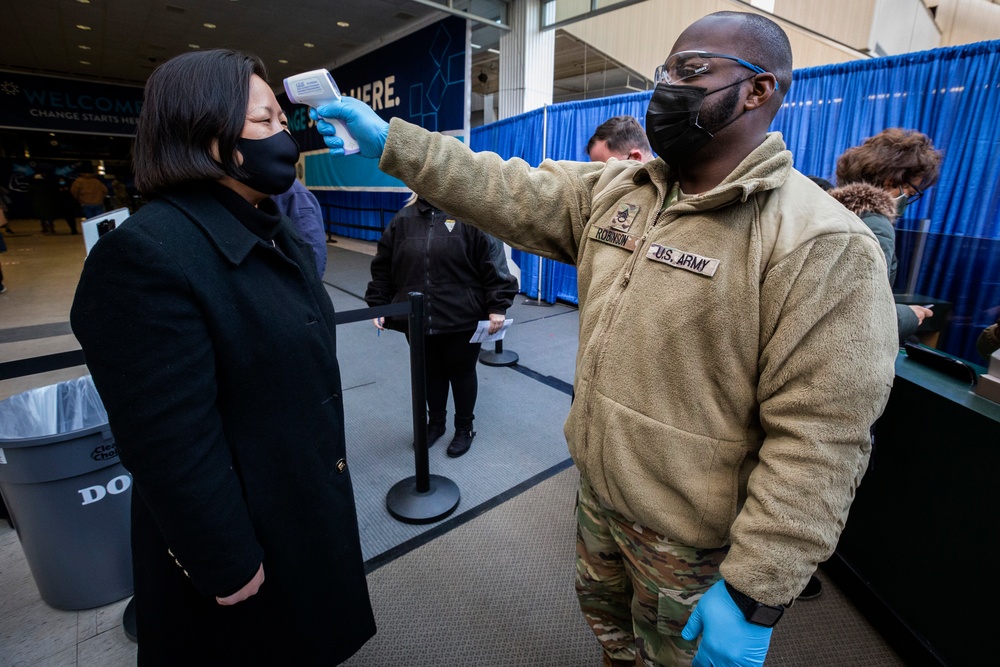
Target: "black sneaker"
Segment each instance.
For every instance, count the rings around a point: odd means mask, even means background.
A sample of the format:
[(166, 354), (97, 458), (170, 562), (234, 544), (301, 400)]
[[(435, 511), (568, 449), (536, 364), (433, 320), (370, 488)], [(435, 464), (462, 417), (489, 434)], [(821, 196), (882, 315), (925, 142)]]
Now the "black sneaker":
[(449, 457), (456, 458), (465, 454), (469, 449), (476, 432), (469, 430), (457, 430), (452, 441), (449, 445), (446, 452)]

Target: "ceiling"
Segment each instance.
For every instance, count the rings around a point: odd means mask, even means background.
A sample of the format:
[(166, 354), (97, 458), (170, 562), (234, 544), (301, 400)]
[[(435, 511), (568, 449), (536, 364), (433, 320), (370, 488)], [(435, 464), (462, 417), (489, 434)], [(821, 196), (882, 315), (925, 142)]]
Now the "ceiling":
[[(626, 68), (620, 63), (563, 30), (557, 29), (555, 35), (555, 45), (553, 103), (622, 94), (652, 88), (652, 81)], [(482, 49), (474, 52), (471, 71), (472, 83), (472, 92), (481, 95), (497, 93), (499, 86), (498, 72), (499, 68), (499, 54)]]
[[(0, 23), (0, 69), (140, 86), (160, 63), (193, 49), (230, 48), (255, 53), (265, 62), (271, 83), (278, 89), (282, 80), (292, 74), (323, 67), (332, 69), (449, 15), (433, 6), (436, 1), (487, 19), (503, 19), (503, 0), (5, 0)], [(648, 87), (648, 82), (562, 30), (556, 30), (554, 102), (615, 94)], [(109, 158), (128, 153), (111, 139), (55, 136), (30, 137), (33, 133), (0, 132), (0, 155), (16, 155), (28, 150), (32, 156)], [(499, 81), (499, 41), (505, 30), (495, 25), (473, 22), (472, 92), (476, 95), (496, 94)]]
[(289, 75), (346, 61), (377, 45), (444, 17), (445, 13), (409, 0), (88, 0), (23, 0), (6, 2), (0, 24), (0, 68), (121, 83), (141, 85), (160, 62), (196, 48), (232, 48), (255, 53), (263, 60), (274, 83)]

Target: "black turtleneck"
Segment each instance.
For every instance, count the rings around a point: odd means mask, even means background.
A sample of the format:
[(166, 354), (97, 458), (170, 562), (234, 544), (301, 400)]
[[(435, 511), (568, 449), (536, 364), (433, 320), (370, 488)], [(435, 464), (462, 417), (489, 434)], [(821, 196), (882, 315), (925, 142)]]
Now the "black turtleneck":
[(270, 197), (266, 198), (256, 207), (235, 191), (217, 182), (208, 182), (208, 192), (251, 232), (266, 242), (272, 242), (278, 231), (281, 215), (276, 205)]

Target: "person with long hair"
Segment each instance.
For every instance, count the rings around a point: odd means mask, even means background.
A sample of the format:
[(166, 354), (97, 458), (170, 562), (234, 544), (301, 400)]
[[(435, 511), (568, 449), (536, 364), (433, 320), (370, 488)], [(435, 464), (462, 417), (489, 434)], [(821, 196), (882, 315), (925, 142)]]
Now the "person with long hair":
[(376, 632), (365, 579), (352, 487), (345, 450), (344, 415), (333, 306), (317, 272), (313, 252), (269, 198), (291, 186), (299, 153), (259, 58), (227, 49), (186, 53), (161, 65), (148, 79), (134, 146), (135, 184), (150, 202), (95, 244), (85, 264), (71, 312), (71, 322), (105, 407), (122, 463), (132, 475), (132, 545), (139, 665), (335, 664), (349, 657)]
[[(899, 128), (889, 128), (865, 140), (862, 144), (848, 149), (839, 157), (836, 169), (838, 187), (829, 192), (832, 196), (861, 218), (876, 236), (885, 256), (890, 284), (894, 282), (898, 264), (895, 248), (895, 222), (908, 205), (920, 199), (938, 179), (942, 154), (934, 148), (930, 137), (918, 131)], [(933, 315), (933, 310), (922, 306), (896, 304), (898, 336), (900, 344), (915, 333), (924, 319)]]

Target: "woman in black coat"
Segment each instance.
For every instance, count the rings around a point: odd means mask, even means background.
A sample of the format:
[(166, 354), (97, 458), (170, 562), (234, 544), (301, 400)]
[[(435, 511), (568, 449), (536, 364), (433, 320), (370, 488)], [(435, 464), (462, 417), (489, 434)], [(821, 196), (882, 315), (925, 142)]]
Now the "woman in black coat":
[(86, 263), (70, 316), (104, 405), (122, 462), (133, 476), (132, 537), (139, 665), (244, 664), (336, 664), (354, 653), (375, 631), (364, 574), (352, 489), (345, 453), (343, 413), (333, 307), (319, 279), (311, 250), (267, 196), (289, 189), (299, 153), (257, 57), (215, 49), (185, 54), (163, 64), (148, 80), (134, 148), (136, 185), (152, 202), (96, 243)]
[[(448, 456), (457, 457), (467, 452), (476, 433), (473, 429), (474, 411), (478, 390), (476, 368), (481, 344), (469, 342), (481, 321), (489, 321), (489, 334), (498, 331), (505, 321), (505, 314), (518, 290), (517, 280), (509, 274), (501, 244), (483, 232), (448, 215), (414, 195), (384, 230), (371, 266), (372, 278), (364, 298), (371, 307), (409, 300), (409, 292), (420, 292), (426, 296), (424, 313), (426, 388), (428, 411), (427, 442), (431, 446), (446, 431), (446, 407), (450, 384), (455, 404), (455, 434), (447, 450)], [(407, 319), (401, 318), (375, 319), (376, 328), (387, 327), (407, 332)]]

